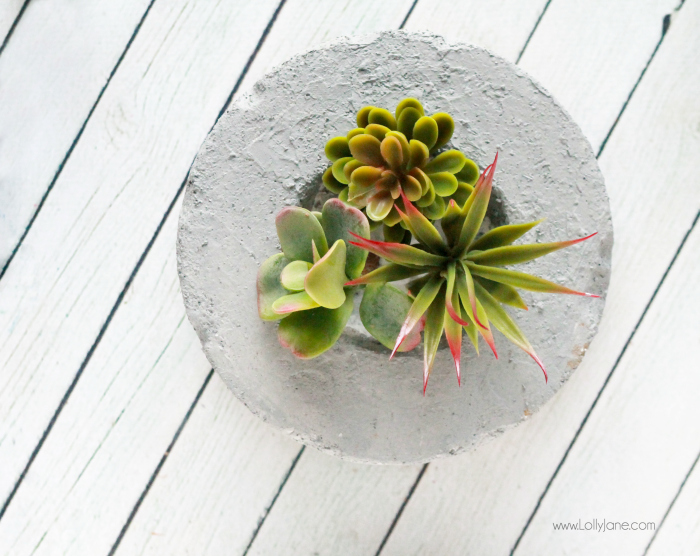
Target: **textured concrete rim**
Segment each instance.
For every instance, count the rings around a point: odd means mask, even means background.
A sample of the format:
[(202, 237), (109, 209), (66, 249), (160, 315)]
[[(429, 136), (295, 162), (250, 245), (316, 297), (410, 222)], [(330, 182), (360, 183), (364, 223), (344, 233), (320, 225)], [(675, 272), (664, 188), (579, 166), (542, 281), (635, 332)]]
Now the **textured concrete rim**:
[[(593, 151), (577, 125), (545, 90), (516, 66), (482, 49), (466, 45), (448, 45), (442, 38), (426, 33), (386, 32), (363, 37), (340, 40), (295, 57), (262, 78), (249, 93), (238, 98), (221, 118), (204, 143), (191, 170), (181, 215), (178, 239), (178, 263), (187, 314), (201, 340), (207, 357), (232, 391), (253, 413), (304, 443), (351, 460), (372, 463), (415, 463), (461, 452), (503, 432), (540, 408), (566, 381), (579, 364), (597, 329), (609, 280), (613, 236), (608, 199)], [(424, 399), (422, 393), (420, 350), (388, 362), (388, 352), (353, 324), (330, 351), (311, 361), (300, 361), (278, 345), (275, 325), (258, 320), (255, 301), (255, 276), (260, 263), (278, 250), (273, 217), (284, 205), (311, 204), (327, 162), (322, 155), (325, 139), (352, 129), (355, 111), (369, 103), (392, 109), (405, 95), (421, 98), (428, 113), (447, 110), (457, 121), (453, 143), (483, 167), (500, 151), (495, 187), (503, 203), (499, 215), (512, 223), (549, 217), (531, 236), (530, 241), (552, 241), (599, 232), (595, 240), (524, 265), (522, 269), (582, 290), (604, 295), (599, 301), (570, 296), (525, 295), (531, 311), (514, 316), (546, 364), (551, 378), (546, 386), (538, 366), (502, 337), (496, 337), (500, 361), (483, 351), (478, 360), (466, 341), (463, 350), (463, 386), (458, 389), (447, 351), (442, 348)]]

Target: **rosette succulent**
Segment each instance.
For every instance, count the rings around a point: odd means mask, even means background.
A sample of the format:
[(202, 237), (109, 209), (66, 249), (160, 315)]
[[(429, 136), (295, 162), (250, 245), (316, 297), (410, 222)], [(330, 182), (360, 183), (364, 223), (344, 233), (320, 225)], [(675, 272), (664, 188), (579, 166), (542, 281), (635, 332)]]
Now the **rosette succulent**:
[(535, 276), (503, 267), (532, 260), (562, 248), (576, 244), (595, 235), (568, 241), (535, 244), (511, 245), (540, 222), (535, 222), (497, 227), (476, 238), (488, 208), (497, 158), (484, 171), (462, 207), (452, 198), (441, 222), (443, 235), (412, 203), (405, 192), (401, 192), (404, 209), (396, 209), (405, 226), (418, 241), (418, 245), (373, 241), (357, 235), (350, 243), (386, 259), (389, 263), (348, 282), (346, 286), (372, 285), (371, 295), (365, 294), (360, 310), (365, 328), (387, 346), (386, 327), (376, 326), (376, 316), (390, 313), (397, 297), (395, 293), (379, 290), (388, 282), (413, 278), (408, 287), (415, 295), (394, 342), (392, 355), (424, 320), (424, 394), (441, 337), (445, 333), (456, 368), (458, 382), (461, 382), (460, 361), (463, 329), (478, 352), (478, 335), (483, 338), (497, 357), (491, 325), (495, 326), (505, 337), (530, 355), (542, 369), (546, 381), (547, 375), (543, 363), (521, 331), (502, 306), (507, 305), (522, 309), (527, 309), (516, 288), (538, 292), (559, 293), (599, 297), (576, 291)]
[(442, 112), (427, 117), (420, 102), (412, 97), (399, 102), (394, 116), (386, 109), (369, 106), (362, 108), (357, 115), (357, 127), (344, 136), (332, 138), (326, 143), (325, 152), (332, 164), (323, 175), (323, 182), (328, 189), (338, 194), (340, 199), (358, 208), (364, 209), (372, 222), (384, 222), (385, 239), (400, 241), (407, 237), (405, 225), (400, 215), (403, 205), (403, 197), (416, 204), (418, 210), (432, 221), (442, 217), (446, 209), (446, 201), (455, 196), (465, 199), (479, 175), (478, 166), (457, 150), (449, 150), (431, 158), (431, 154), (448, 143), (454, 131), (454, 122), (448, 114)]
[(281, 320), (278, 332), (280, 343), (302, 359), (316, 357), (331, 347), (340, 336), (352, 312), (353, 306), (354, 288), (344, 285), (348, 281), (358, 278), (364, 268), (367, 256), (367, 251), (347, 243), (349, 239), (369, 238), (369, 224), (363, 212), (336, 199), (326, 201), (321, 214), (298, 207), (285, 207), (276, 217), (276, 226), (282, 252), (267, 259), (260, 267), (257, 278), (258, 312), (263, 320)]

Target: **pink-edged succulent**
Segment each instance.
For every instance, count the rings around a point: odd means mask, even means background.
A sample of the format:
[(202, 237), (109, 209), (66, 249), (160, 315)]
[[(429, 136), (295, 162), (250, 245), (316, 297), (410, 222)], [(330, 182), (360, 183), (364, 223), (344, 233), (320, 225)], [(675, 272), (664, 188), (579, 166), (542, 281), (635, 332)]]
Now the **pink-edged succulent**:
[[(361, 211), (344, 203), (338, 199), (331, 199), (325, 203), (321, 214), (298, 207), (286, 207), (276, 216), (276, 226), (282, 252), (269, 257), (260, 267), (257, 277), (257, 296), (259, 317), (267, 321), (280, 320), (278, 335), (280, 343), (302, 359), (314, 358), (330, 348), (338, 340), (352, 313), (356, 288), (344, 284), (361, 276), (369, 252), (350, 243), (351, 238), (369, 239), (369, 223)], [(410, 298), (404, 293), (397, 290), (392, 300), (393, 305), (371, 329), (381, 335), (380, 328), (389, 326), (392, 331), (398, 328), (410, 309)], [(420, 326), (403, 344), (401, 351), (412, 349), (420, 342)]]
[[(464, 329), (478, 353), (478, 335), (484, 339), (497, 357), (491, 325), (495, 326), (505, 337), (530, 355), (547, 375), (543, 364), (528, 341), (502, 305), (527, 309), (516, 288), (538, 292), (573, 294), (594, 297), (598, 296), (576, 291), (535, 276), (502, 267), (532, 260), (589, 238), (593, 235), (569, 241), (520, 245), (511, 245), (540, 222), (500, 226), (476, 238), (488, 208), (497, 158), (484, 170), (462, 207), (452, 198), (441, 221), (443, 234), (402, 194), (404, 210), (398, 210), (402, 220), (419, 245), (381, 242), (357, 236), (350, 243), (386, 259), (389, 263), (371, 272), (347, 282), (347, 286), (368, 285), (368, 289), (382, 287), (388, 282), (413, 278), (409, 288), (415, 295), (408, 313), (393, 342), (393, 354), (424, 323), (424, 394), (441, 337), (445, 333), (455, 365), (459, 384), (461, 380), (460, 364), (462, 333)], [(363, 300), (359, 314), (380, 314), (391, 309), (389, 298), (372, 295)], [(375, 336), (372, 328), (364, 325), (382, 344), (387, 345), (387, 338)]]
[(406, 235), (399, 212), (403, 207), (402, 195), (415, 204), (424, 215), (433, 220), (441, 218), (451, 197), (463, 195), (475, 183), (479, 174), (477, 165), (458, 150), (449, 150), (431, 158), (431, 154), (448, 143), (454, 131), (454, 122), (448, 114), (442, 113), (426, 116), (422, 105), (417, 99), (407, 98), (398, 103), (394, 117), (388, 110), (371, 106), (360, 109), (357, 118), (358, 126), (345, 136), (331, 138), (326, 145), (325, 152), (332, 165), (324, 172), (323, 181), (328, 189), (338, 194), (340, 199), (365, 211), (371, 222), (384, 222), (386, 238), (398, 241)]

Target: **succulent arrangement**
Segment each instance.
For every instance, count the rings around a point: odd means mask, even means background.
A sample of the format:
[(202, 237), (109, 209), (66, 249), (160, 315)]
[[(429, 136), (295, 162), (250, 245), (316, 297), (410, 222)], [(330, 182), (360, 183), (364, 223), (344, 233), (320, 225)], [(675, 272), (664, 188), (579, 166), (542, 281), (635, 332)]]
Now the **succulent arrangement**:
[[(393, 354), (418, 347), (423, 332), (424, 354), (423, 385), (424, 395), (440, 341), (444, 332), (461, 385), (461, 351), (463, 330), (478, 353), (480, 336), (498, 358), (493, 335), (493, 327), (534, 359), (548, 379), (544, 365), (504, 306), (528, 310), (517, 289), (597, 297), (506, 267), (529, 261), (583, 241), (596, 234), (568, 241), (512, 245), (541, 221), (500, 226), (479, 235), (489, 204), (498, 155), (480, 175), (477, 165), (455, 148), (439, 152), (451, 140), (455, 123), (446, 112), (426, 116), (420, 101), (409, 97), (398, 104), (394, 115), (382, 108), (367, 106), (357, 113), (357, 127), (344, 136), (332, 138), (326, 143), (325, 154), (332, 163), (323, 176), (324, 185), (339, 196), (326, 202), (321, 213), (297, 207), (285, 207), (276, 218), (277, 231), (282, 251), (263, 262), (257, 280), (259, 314), (263, 320), (280, 320), (278, 335), (281, 344), (301, 358), (316, 357), (336, 343), (352, 314), (356, 289), (364, 288), (359, 316), (366, 330)], [(376, 269), (363, 273), (369, 252), (387, 261)], [(370, 230), (382, 224), (384, 241), (370, 239)], [(408, 281), (405, 292), (389, 282)]]

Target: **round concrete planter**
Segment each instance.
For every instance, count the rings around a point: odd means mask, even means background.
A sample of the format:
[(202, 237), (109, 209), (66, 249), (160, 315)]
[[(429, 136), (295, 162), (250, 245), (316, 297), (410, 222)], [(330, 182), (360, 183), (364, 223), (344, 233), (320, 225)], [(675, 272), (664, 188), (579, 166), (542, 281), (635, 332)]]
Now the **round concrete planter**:
[[(211, 363), (232, 391), (259, 417), (318, 449), (361, 462), (418, 462), (464, 451), (522, 421), (553, 396), (578, 366), (596, 330), (604, 306), (613, 237), (607, 194), (590, 145), (560, 105), (522, 70), (478, 47), (447, 44), (435, 35), (388, 32), (361, 38), (346, 39), (295, 57), (260, 80), (249, 94), (239, 97), (211, 131), (192, 167), (182, 210), (178, 240), (178, 263), (186, 309)], [(499, 361), (484, 346), (478, 358), (466, 341), (462, 354), (463, 378), (459, 389), (446, 345), (441, 347), (425, 398), (422, 394), (422, 346), (389, 362), (389, 352), (367, 334), (355, 318), (336, 345), (317, 359), (301, 361), (277, 343), (277, 325), (257, 318), (255, 280), (259, 264), (279, 250), (274, 221), (275, 214), (286, 205), (312, 206), (327, 162), (322, 152), (325, 141), (354, 127), (354, 113), (367, 103), (392, 109), (406, 95), (421, 99), (428, 113), (447, 111), (457, 122), (452, 144), (483, 167), (500, 153), (489, 214), (493, 224), (548, 219), (526, 237), (543, 242), (579, 237), (598, 231), (592, 240), (521, 266), (524, 270), (583, 291), (604, 295), (602, 299), (524, 293), (529, 312), (516, 311), (515, 318), (547, 366), (550, 376), (547, 384), (535, 362), (496, 332)]]

